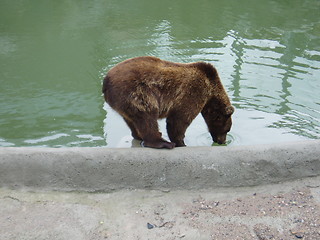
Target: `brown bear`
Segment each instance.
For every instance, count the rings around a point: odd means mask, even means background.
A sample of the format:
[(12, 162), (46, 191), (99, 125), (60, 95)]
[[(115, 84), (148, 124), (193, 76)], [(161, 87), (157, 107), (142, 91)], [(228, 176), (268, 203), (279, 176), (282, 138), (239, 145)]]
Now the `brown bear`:
[[(105, 100), (109, 105), (121, 115), (131, 130), (132, 135), (135, 139), (142, 140), (144, 146), (155, 148), (171, 148), (185, 146), (184, 139), (186, 129), (197, 115), (201, 112), (204, 118), (214, 142), (221, 144), (225, 143), (227, 134), (230, 130), (232, 123), (231, 116), (234, 110), (219, 77), (217, 71), (211, 64), (203, 62), (187, 63), (176, 63), (162, 60), (158, 58), (150, 56), (131, 58), (116, 65), (109, 71), (104, 79), (102, 89)], [(166, 117), (167, 131), (168, 135), (171, 142), (165, 141), (159, 131), (157, 119)]]

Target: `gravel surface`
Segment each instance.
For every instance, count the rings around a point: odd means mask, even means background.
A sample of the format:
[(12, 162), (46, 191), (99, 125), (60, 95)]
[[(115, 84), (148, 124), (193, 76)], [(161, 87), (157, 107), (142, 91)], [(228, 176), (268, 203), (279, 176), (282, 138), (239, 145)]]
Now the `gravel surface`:
[(60, 240), (69, 239), (90, 239), (94, 240), (107, 239), (174, 239), (212, 239), (227, 240), (244, 239), (253, 240), (282, 239), (286, 240), (295, 239), (315, 240), (320, 239), (320, 177), (306, 179), (277, 184), (254, 187), (224, 188), (196, 191), (184, 191), (124, 190), (106, 193), (63, 192), (53, 191), (36, 191), (0, 189), (0, 239), (13, 240), (21, 239), (26, 240), (36, 239), (40, 240), (51, 239)]

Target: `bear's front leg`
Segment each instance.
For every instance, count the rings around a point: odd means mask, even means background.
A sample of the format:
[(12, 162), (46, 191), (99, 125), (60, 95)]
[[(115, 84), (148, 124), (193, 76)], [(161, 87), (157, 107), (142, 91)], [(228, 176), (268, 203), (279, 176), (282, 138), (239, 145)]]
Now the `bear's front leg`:
[(181, 147), (186, 146), (184, 142), (185, 134), (187, 128), (190, 124), (192, 120), (188, 120), (188, 118), (182, 114), (172, 114), (168, 116), (166, 120), (167, 126), (167, 132), (170, 140), (176, 144), (176, 147)]

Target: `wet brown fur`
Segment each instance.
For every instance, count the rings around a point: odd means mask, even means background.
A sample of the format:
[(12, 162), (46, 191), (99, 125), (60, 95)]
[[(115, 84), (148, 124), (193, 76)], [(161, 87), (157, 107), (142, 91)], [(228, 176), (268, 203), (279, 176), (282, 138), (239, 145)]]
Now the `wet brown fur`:
[[(185, 146), (184, 141), (185, 131), (195, 117), (201, 112), (207, 124), (214, 141), (221, 143), (225, 141), (225, 137), (231, 126), (231, 116), (233, 109), (216, 70), (211, 64), (200, 62), (184, 64), (165, 61), (155, 57), (137, 57), (122, 62), (113, 67), (107, 74), (104, 80), (102, 89), (106, 102), (122, 116), (132, 131), (132, 136), (137, 139), (143, 140), (145, 146), (157, 148), (172, 148), (176, 146)], [(158, 128), (157, 118), (167, 118), (167, 131), (171, 142), (167, 142), (162, 138)]]

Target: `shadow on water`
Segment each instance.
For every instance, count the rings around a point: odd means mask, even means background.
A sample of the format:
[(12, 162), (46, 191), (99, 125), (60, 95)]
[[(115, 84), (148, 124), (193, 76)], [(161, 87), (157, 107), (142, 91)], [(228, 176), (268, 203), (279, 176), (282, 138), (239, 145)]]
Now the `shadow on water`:
[[(0, 146), (86, 146), (131, 147), (132, 141), (129, 130), (121, 118), (104, 103), (101, 94), (101, 82), (107, 71), (117, 63), (131, 57), (146, 55), (152, 55), (168, 60), (182, 62), (205, 61), (212, 63), (217, 67), (227, 91), (236, 109), (233, 128), (228, 137), (229, 144), (234, 145), (315, 139), (320, 137), (320, 47), (320, 18), (319, 14), (320, 2), (316, 0), (299, 1), (295, 0), (289, 2), (279, 0), (263, 1), (256, 5), (253, 0), (237, 1), (170, 1), (152, 2), (144, 0), (132, 1), (105, 1), (99, 0), (94, 2), (80, 1), (61, 1), (48, 4), (37, 3), (33, 1), (1, 1), (0, 6), (0, 85)], [(198, 116), (186, 132), (186, 145), (196, 146), (201, 145), (211, 146), (212, 142), (203, 120)], [(160, 129), (165, 136), (165, 122), (160, 120)]]

